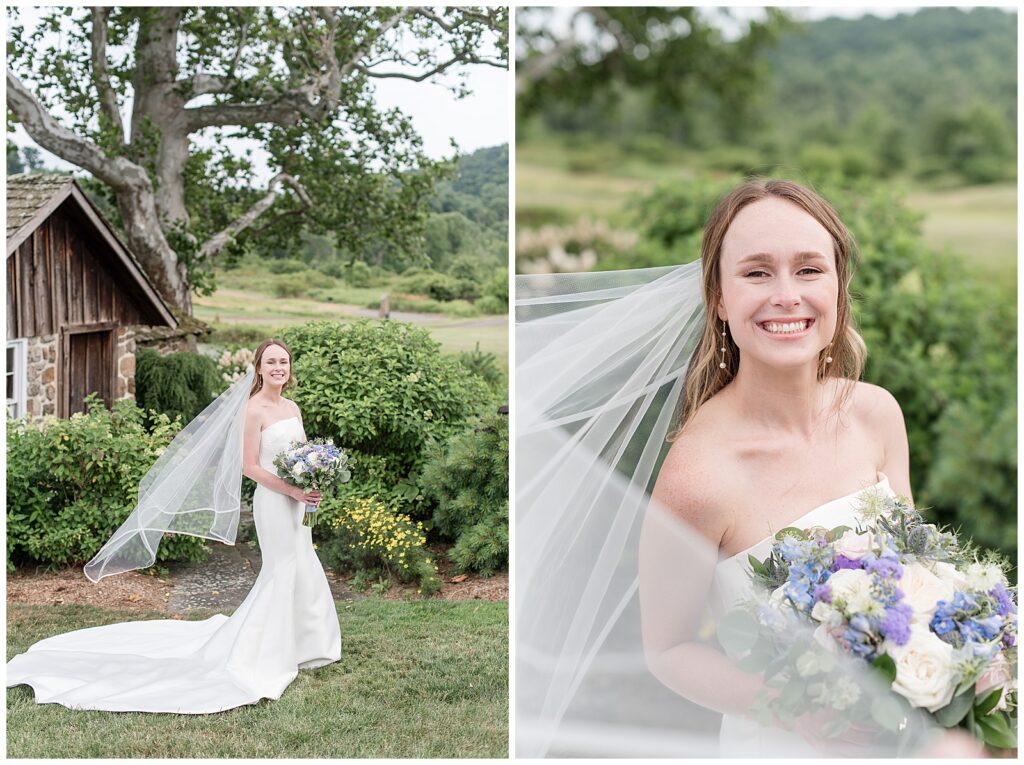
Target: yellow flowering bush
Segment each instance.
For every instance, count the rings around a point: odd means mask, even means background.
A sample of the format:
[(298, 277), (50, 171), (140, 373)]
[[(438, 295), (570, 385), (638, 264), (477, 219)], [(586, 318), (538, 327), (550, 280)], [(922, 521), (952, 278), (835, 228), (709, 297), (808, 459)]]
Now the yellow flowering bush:
[(405, 581), (417, 581), (423, 594), (433, 594), (441, 587), (435, 563), (426, 549), (426, 533), (423, 525), (376, 498), (370, 497), (346, 497), (341, 499), (326, 499), (320, 506), (319, 536), (324, 537), (318, 550), (325, 565), (341, 571), (384, 571)]

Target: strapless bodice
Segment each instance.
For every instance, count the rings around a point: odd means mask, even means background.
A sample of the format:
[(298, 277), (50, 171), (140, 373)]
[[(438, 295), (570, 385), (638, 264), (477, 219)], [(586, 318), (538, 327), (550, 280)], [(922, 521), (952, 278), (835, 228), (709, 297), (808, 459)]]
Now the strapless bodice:
[(298, 418), (293, 416), (273, 423), (262, 431), (261, 436), (259, 460), (262, 467), (276, 475), (276, 469), (273, 463), (276, 456), (290, 447), (293, 441), (302, 439), (303, 432)]
[[(775, 537), (769, 536), (752, 546), (718, 562), (716, 566), (710, 594), (711, 611), (718, 617), (735, 606), (737, 602), (750, 592), (751, 584), (748, 559), (749, 554), (760, 560), (768, 557)], [(895, 496), (884, 474), (880, 474), (880, 480), (874, 485), (823, 504), (785, 525), (789, 527), (806, 528), (817, 526), (832, 528), (842, 525), (854, 526), (856, 512), (860, 504), (860, 496), (864, 491), (875, 490), (890, 496)]]

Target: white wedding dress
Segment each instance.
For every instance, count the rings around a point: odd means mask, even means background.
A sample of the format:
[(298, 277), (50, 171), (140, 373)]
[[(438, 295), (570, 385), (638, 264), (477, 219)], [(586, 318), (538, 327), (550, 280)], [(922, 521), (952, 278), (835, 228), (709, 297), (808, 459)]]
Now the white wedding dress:
[[(128, 622), (80, 630), (42, 640), (7, 664), (7, 686), (31, 685), (38, 703), (57, 703), (73, 709), (198, 714), (213, 713), (256, 702), (264, 698), (278, 699), (300, 669), (318, 667), (339, 660), (341, 652), (340, 630), (331, 589), (312, 545), (311, 530), (302, 525), (302, 503), (258, 485), (252, 503), (263, 566), (251, 591), (231, 616), (218, 615), (200, 622), (161, 620)], [(272, 424), (261, 433), (260, 465), (274, 474), (273, 457), (303, 435), (299, 420), (295, 416)]]
[[(722, 757), (822, 756), (798, 735), (780, 728), (763, 726), (752, 719), (737, 715), (723, 715), (719, 738)], [(716, 567), (710, 595), (710, 610), (715, 617), (720, 617), (736, 606), (745, 597), (753, 591), (748, 555), (763, 561), (770, 553), (775, 536), (769, 536), (756, 544), (728, 558), (721, 560)], [(802, 529), (818, 526), (830, 529), (844, 525), (854, 528), (860, 495), (867, 490), (874, 490), (888, 496), (895, 496), (884, 474), (880, 474), (880, 480), (873, 486), (830, 501), (814, 509), (786, 525)]]

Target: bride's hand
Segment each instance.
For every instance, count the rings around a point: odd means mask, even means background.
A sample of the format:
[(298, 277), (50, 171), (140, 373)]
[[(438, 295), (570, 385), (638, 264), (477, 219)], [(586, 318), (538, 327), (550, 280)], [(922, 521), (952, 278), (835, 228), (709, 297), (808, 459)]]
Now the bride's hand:
[(308, 492), (299, 487), (295, 487), (292, 491), (290, 495), (292, 498), (307, 505), (317, 506), (320, 502), (322, 498), (321, 491), (315, 490)]

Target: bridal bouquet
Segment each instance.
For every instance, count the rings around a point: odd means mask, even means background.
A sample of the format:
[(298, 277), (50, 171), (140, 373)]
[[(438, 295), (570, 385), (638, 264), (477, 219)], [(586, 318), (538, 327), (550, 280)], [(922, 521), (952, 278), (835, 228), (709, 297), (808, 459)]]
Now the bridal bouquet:
[[(326, 439), (316, 439), (303, 443), (293, 442), (290, 448), (277, 455), (273, 461), (280, 477), (289, 483), (308, 491), (316, 490), (323, 491), (350, 480), (351, 474), (348, 468), (348, 458), (344, 451)], [(313, 527), (316, 523), (316, 506), (307, 505), (302, 525)]]
[[(927, 713), (940, 727), (960, 726), (991, 748), (1016, 748), (1017, 702), (1017, 608), (1015, 592), (1006, 579), (1007, 561), (996, 554), (959, 542), (954, 534), (924, 521), (918, 511), (899, 499), (870, 491), (863, 493), (856, 527), (788, 529), (777, 532), (770, 556), (764, 560), (748, 557), (756, 587), (768, 600), (728, 615), (718, 629), (725, 649), (738, 657), (741, 669), (764, 674), (773, 695), (760, 712), (789, 722), (807, 712), (809, 698), (816, 712), (828, 712), (822, 734), (837, 737), (866, 719), (896, 734), (904, 730), (911, 715)], [(856, 680), (861, 672), (835, 673), (839, 660), (848, 657), (867, 665), (894, 694), (863, 693)]]

